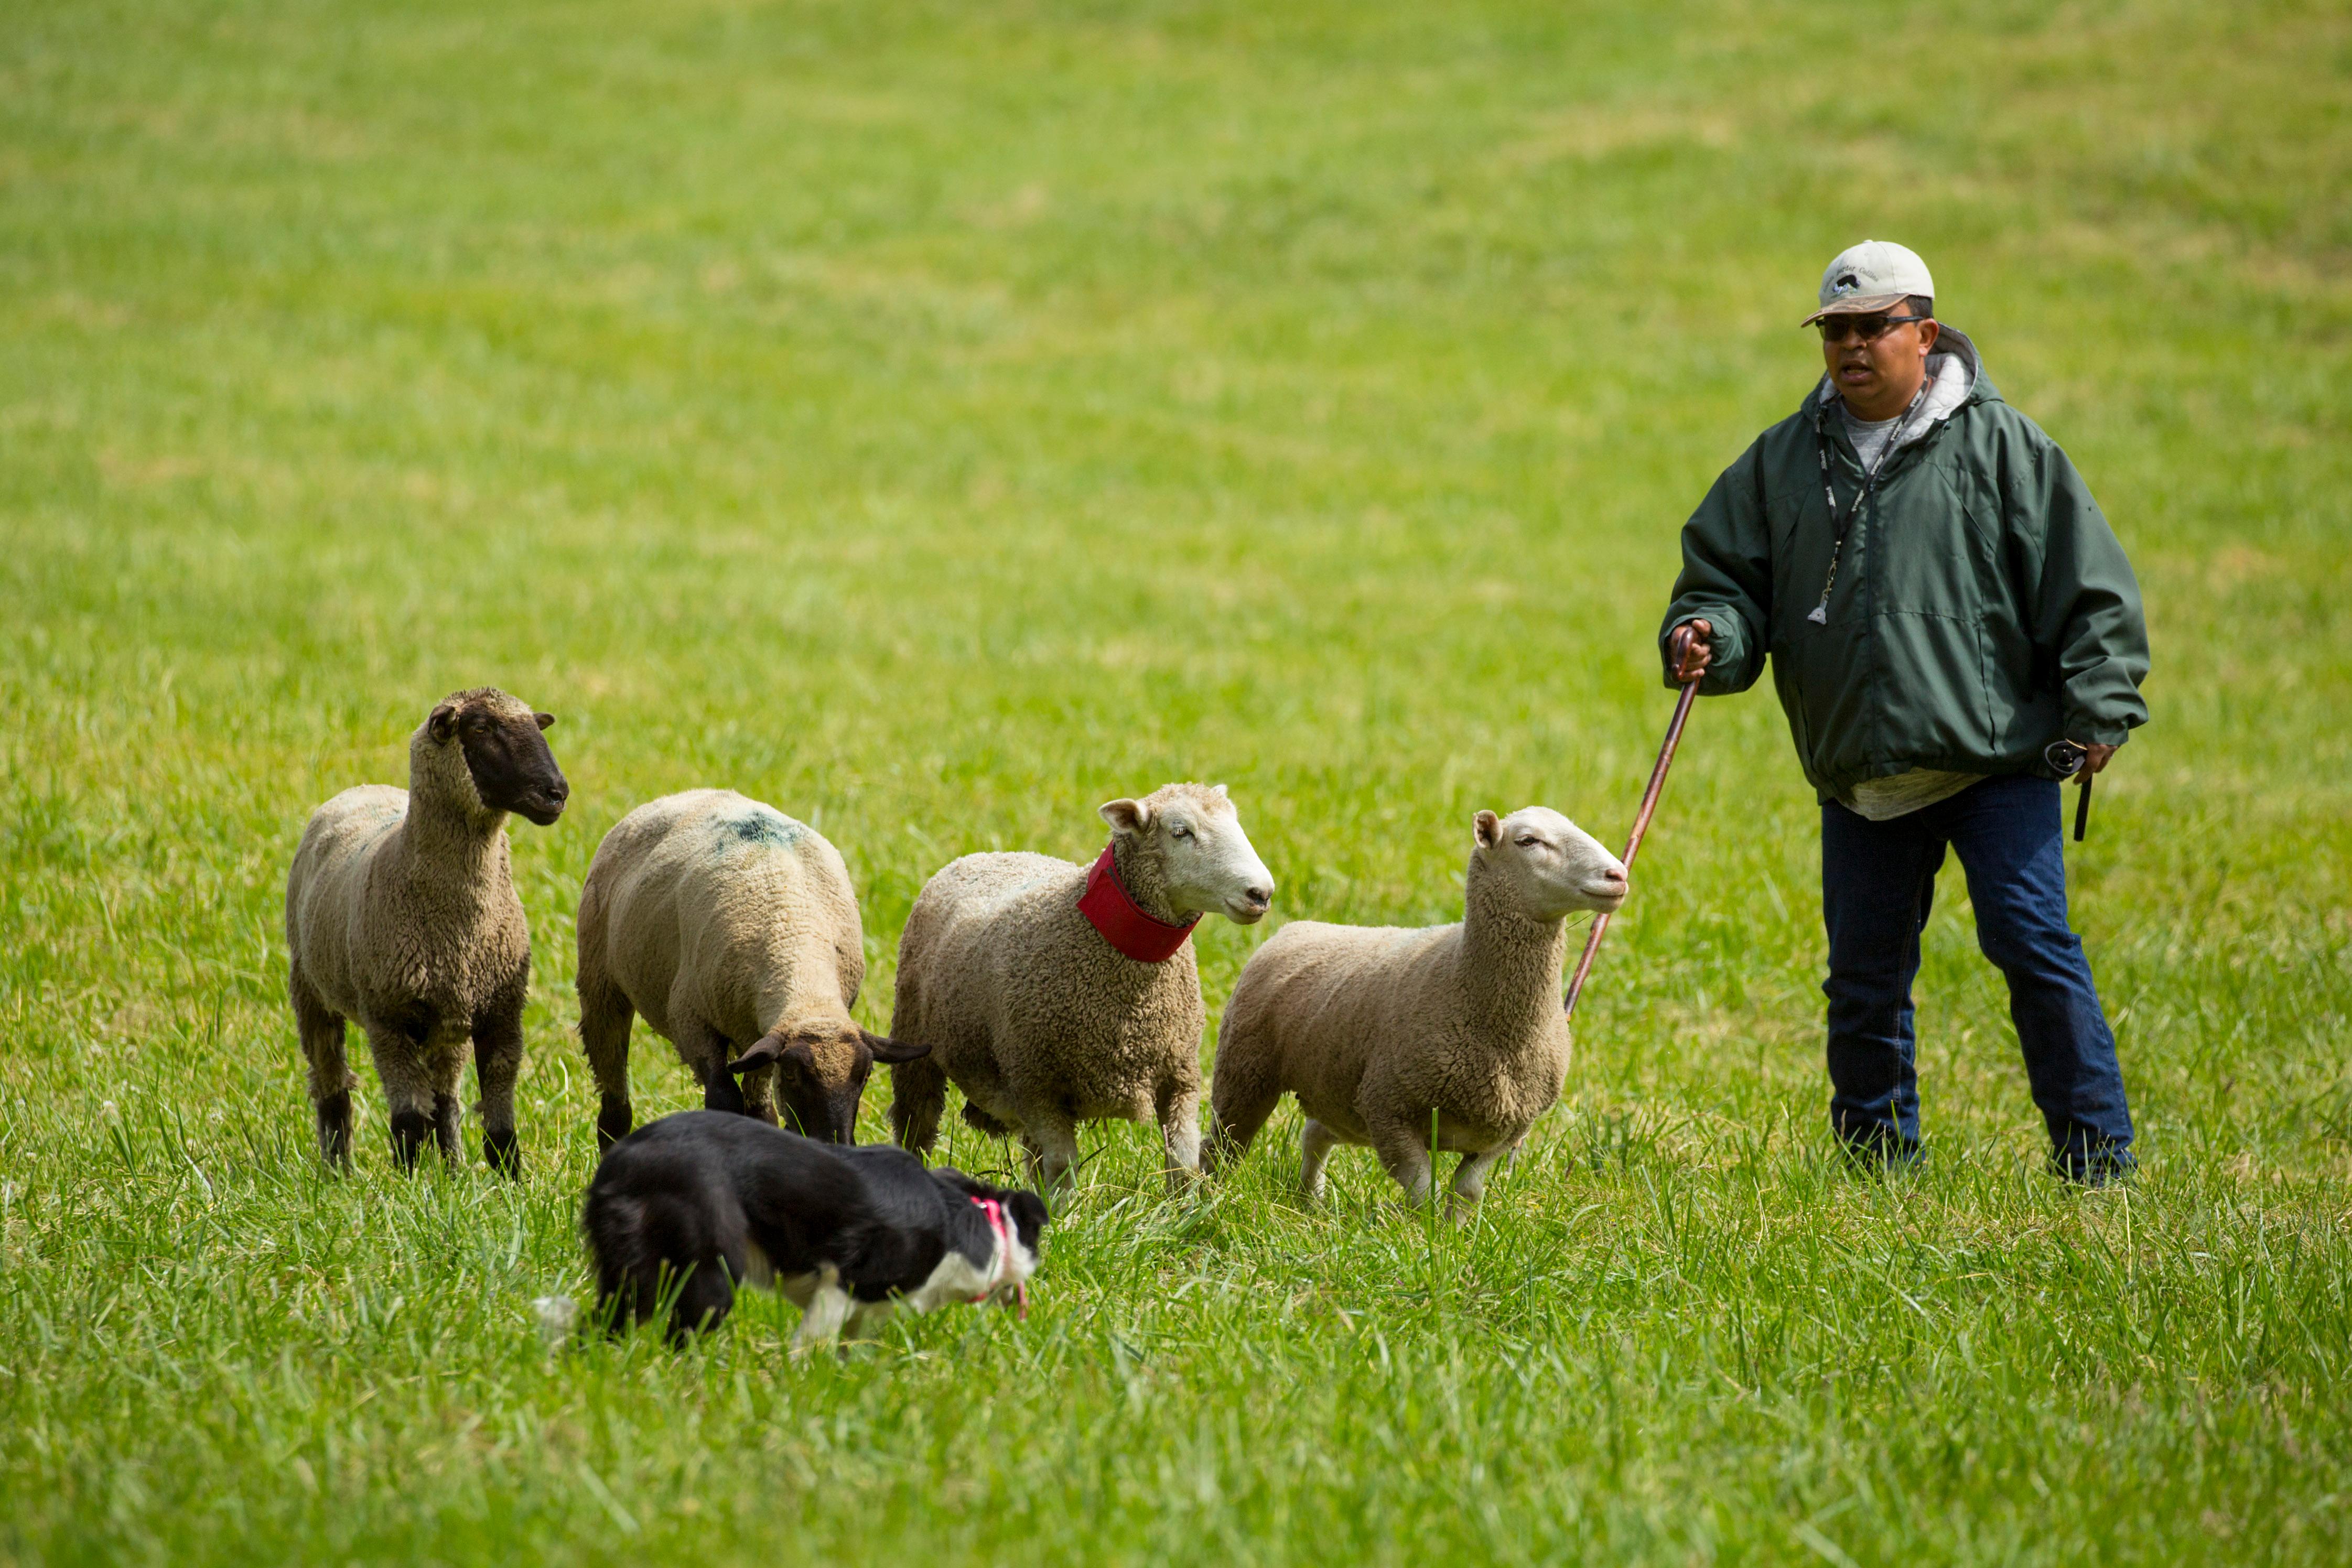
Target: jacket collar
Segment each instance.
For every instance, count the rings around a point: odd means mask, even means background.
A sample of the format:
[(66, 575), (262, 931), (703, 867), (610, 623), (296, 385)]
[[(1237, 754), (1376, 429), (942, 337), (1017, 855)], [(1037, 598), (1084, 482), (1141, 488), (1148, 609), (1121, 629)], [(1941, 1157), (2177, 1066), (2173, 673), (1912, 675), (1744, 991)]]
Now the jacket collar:
[(1182, 946), (1201, 915), (1179, 925), (1171, 925), (1147, 913), (1137, 904), (1118, 876), (1113, 847), (1108, 844), (1088, 871), (1077, 908), (1113, 947), (1131, 960), (1154, 964), (1167, 961)]

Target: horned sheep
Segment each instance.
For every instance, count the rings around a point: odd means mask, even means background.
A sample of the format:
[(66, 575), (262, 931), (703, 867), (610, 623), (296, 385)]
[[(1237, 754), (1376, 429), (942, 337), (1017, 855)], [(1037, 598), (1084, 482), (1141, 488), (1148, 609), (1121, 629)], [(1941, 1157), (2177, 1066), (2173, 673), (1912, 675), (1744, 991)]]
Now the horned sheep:
[(410, 739), (410, 788), (370, 785), (341, 791), (310, 816), (289, 872), (286, 913), (290, 997), (306, 1060), (320, 1151), (331, 1165), (348, 1164), (355, 1081), (346, 1062), (346, 1019), (361, 1024), (384, 1089), (395, 1159), (410, 1168), (428, 1134), (450, 1161), (457, 1159), (458, 1079), (470, 1049), (478, 1076), (487, 1161), (509, 1175), (520, 1170), (512, 1096), (523, 1051), (521, 1019), (530, 963), (527, 921), (512, 881), (505, 818), (513, 811), (543, 827), (559, 818), (570, 790), (541, 733), (555, 721), (503, 692), (488, 686), (457, 693), (437, 705)]
[(1301, 1187), (1310, 1200), (1321, 1195), (1326, 1157), (1337, 1144), (1369, 1145), (1417, 1206), (1430, 1198), (1436, 1148), (1462, 1154), (1451, 1186), (1457, 1204), (1475, 1203), (1490, 1166), (1511, 1150), (1561, 1092), (1571, 1045), (1559, 992), (1569, 913), (1618, 908), (1628, 890), (1624, 866), (1559, 812), (1529, 806), (1503, 820), (1485, 810), (1475, 814), (1463, 922), (1428, 928), (1363, 927), (1295, 921), (1266, 942), (1244, 967), (1222, 1019), (1212, 1086), (1211, 1172), (1241, 1156), (1286, 1091), (1303, 1108)]
[(1049, 1189), (1065, 1182), (1077, 1156), (1076, 1125), (1095, 1119), (1157, 1120), (1171, 1183), (1180, 1186), (1199, 1171), (1200, 1046), (1205, 1017), (1189, 929), (1207, 912), (1253, 925), (1270, 908), (1274, 880), (1249, 843), (1223, 787), (1171, 784), (1140, 800), (1117, 799), (1097, 809), (1112, 837), (1092, 867), (1035, 853), (982, 853), (959, 858), (929, 880), (913, 906), (900, 943), (892, 1037), (931, 1047), (929, 1057), (896, 1068), (889, 1118), (898, 1143), (919, 1154), (933, 1146), (950, 1079), (964, 1092), (966, 1122), (992, 1135), (1021, 1133), (1034, 1170)]
[(628, 1135), (634, 1124), (626, 1063), (634, 1015), (669, 1040), (703, 1086), (705, 1109), (740, 1112), (774, 1124), (778, 1097), (799, 1132), (824, 1140), (850, 1145), (864, 1086), (875, 1061), (903, 1062), (921, 1054), (860, 1028), (850, 1014), (866, 977), (859, 908), (839, 851), (814, 829), (733, 790), (704, 789), (663, 797), (630, 811), (601, 841), (583, 885), (577, 920), (580, 1033), (602, 1098), (596, 1126), (601, 1148)]

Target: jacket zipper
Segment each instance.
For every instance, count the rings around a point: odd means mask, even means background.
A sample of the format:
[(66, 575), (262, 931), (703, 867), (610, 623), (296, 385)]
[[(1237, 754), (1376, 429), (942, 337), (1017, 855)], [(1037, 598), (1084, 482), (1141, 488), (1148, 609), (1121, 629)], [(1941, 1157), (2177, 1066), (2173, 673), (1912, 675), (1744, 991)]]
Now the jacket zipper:
[(1828, 608), (1847, 533), (1873, 496), (1881, 474), (1894, 457), (1911, 420), (1933, 379), (1926, 378), (1907, 405), (1877, 459), (1864, 473), (1864, 482), (1852, 507), (1841, 520), (1835, 497), (1823, 415), (1816, 416), (1816, 451), (1833, 535), (1832, 551), (1820, 601), (1804, 619), (1814, 624), (1827, 625)]

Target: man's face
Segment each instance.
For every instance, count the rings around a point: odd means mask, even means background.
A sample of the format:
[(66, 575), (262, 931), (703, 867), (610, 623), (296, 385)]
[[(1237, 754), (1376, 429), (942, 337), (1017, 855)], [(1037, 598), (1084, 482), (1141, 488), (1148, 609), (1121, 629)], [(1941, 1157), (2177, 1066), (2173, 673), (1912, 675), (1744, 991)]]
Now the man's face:
[(1888, 324), (1889, 316), (1907, 316), (1914, 313), (1906, 303), (1880, 313), (1825, 316), (1819, 325), (1823, 329), (1822, 350), (1828, 375), (1856, 417), (1874, 420), (1894, 417), (1906, 406), (1925, 378), (1925, 361), (1938, 335), (1939, 326), (1933, 320)]

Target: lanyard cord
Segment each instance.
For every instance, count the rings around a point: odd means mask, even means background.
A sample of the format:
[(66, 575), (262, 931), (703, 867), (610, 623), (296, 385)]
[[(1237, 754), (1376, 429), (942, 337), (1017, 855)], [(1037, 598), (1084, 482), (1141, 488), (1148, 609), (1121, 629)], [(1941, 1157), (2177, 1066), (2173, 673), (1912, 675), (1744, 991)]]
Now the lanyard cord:
[(1827, 439), (1817, 418), (1816, 449), (1827, 507), (1834, 531), (1832, 555), (1820, 601), (1805, 619), (1813, 623), (1826, 625), (1828, 607), (1847, 532), (1873, 494), (1881, 472), (1890, 459), (1933, 378), (1925, 378), (1874, 463), (1865, 470), (1864, 482), (1851, 508), (1841, 520), (1833, 486)]

